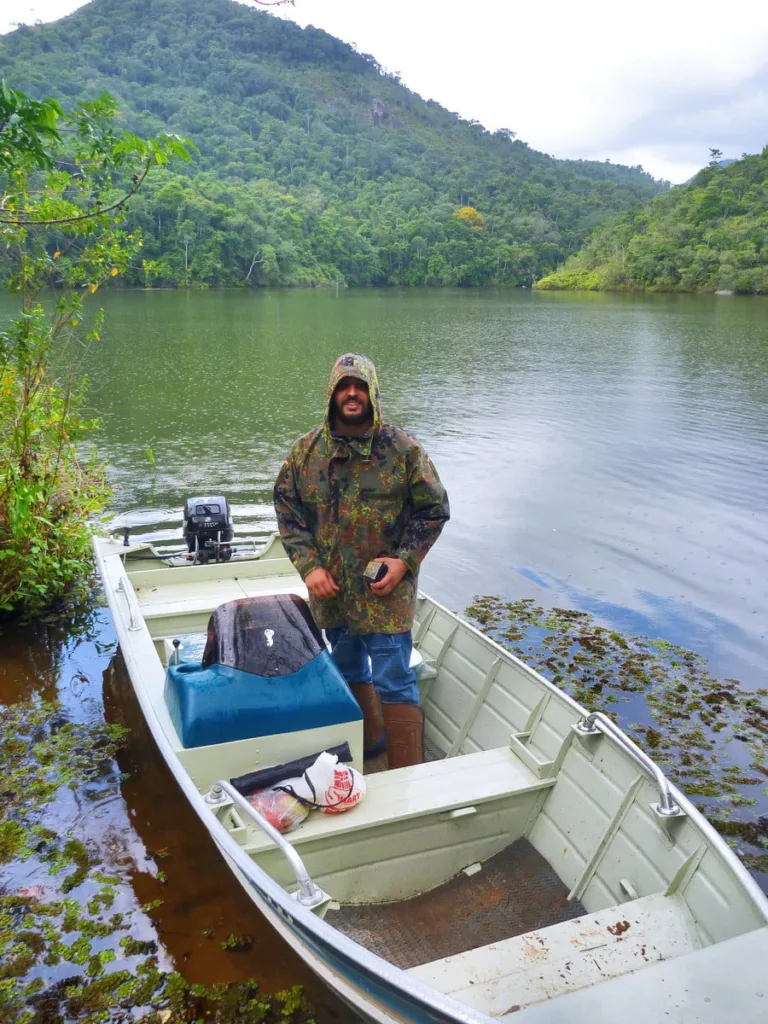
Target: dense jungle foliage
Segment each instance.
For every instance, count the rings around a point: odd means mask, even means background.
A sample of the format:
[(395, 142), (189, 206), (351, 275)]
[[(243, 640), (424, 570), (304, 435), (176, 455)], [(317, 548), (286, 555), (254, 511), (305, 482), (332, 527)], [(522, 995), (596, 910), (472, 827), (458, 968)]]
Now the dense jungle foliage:
[(746, 294), (768, 293), (768, 146), (761, 153), (722, 165), (714, 161), (686, 185), (676, 187), (643, 207), (624, 213), (597, 229), (584, 250), (569, 260), (563, 268), (539, 282), (537, 287), (545, 289), (642, 290), (704, 292), (723, 290)]
[(664, 186), (640, 169), (586, 161), (560, 161), (532, 150), (509, 130), (491, 133), (408, 90), (375, 60), (320, 30), (305, 28), (229, 0), (97, 0), (55, 24), (22, 27), (0, 39), (0, 76), (35, 99), (54, 92), (66, 106), (109, 92), (117, 98), (122, 127), (144, 136), (167, 130), (190, 137), (200, 149), (199, 158), (181, 174), (158, 173), (129, 206), (128, 228), (143, 235), (143, 255), (126, 274), (128, 283), (144, 285), (288, 285), (321, 283), (435, 285), (531, 284), (581, 247), (596, 224), (658, 193)]

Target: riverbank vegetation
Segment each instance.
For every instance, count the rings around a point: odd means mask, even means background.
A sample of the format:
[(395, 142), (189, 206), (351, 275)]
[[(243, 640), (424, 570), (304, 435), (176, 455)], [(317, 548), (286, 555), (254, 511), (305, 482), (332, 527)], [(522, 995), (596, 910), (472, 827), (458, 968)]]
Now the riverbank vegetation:
[(145, 140), (116, 128), (114, 101), (106, 95), (65, 112), (55, 99), (34, 100), (1, 82), (0, 87), (0, 249), (4, 262), (6, 287), (17, 301), (17, 313), (0, 326), (0, 614), (35, 616), (81, 593), (90, 563), (90, 518), (101, 509), (109, 493), (105, 472), (97, 457), (83, 456), (83, 441), (94, 425), (82, 414), (86, 382), (78, 371), (85, 347), (99, 341), (103, 321), (99, 310), (85, 327), (86, 302), (102, 285), (125, 273), (140, 251), (141, 238), (124, 225), (123, 207), (139, 188), (152, 167), (167, 164), (170, 156), (189, 156), (180, 138), (168, 135)]
[(640, 169), (588, 161), (562, 161), (532, 150), (509, 129), (491, 133), (404, 88), (397, 74), (319, 29), (305, 28), (228, 0), (96, 0), (55, 24), (22, 27), (0, 39), (0, 74), (37, 99), (55, 85), (68, 104), (92, 99), (106, 89), (117, 98), (121, 126), (143, 136), (170, 130), (194, 139), (200, 156), (180, 174), (158, 174), (129, 205), (125, 223), (129, 231), (141, 230), (145, 246), (120, 280), (136, 286), (276, 286), (345, 283), (351, 285), (530, 285), (581, 247), (596, 224), (665, 188)]
[(562, 268), (540, 280), (535, 287), (544, 290), (610, 290), (704, 292), (726, 291), (742, 294), (768, 294), (768, 146), (762, 153), (721, 166), (716, 160), (698, 173), (689, 185), (678, 186), (649, 203), (613, 218), (597, 229), (584, 249), (568, 260)]

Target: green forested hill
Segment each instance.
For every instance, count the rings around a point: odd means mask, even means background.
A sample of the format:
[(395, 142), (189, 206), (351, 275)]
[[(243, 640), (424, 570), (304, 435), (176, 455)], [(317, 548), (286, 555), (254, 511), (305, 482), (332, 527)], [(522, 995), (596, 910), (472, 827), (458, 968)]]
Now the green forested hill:
[(559, 161), (532, 150), (506, 130), (492, 134), (409, 91), (374, 61), (324, 32), (305, 28), (227, 0), (97, 0), (55, 24), (21, 28), (0, 39), (0, 77), (36, 98), (55, 94), (67, 107), (107, 90), (117, 98), (123, 125), (143, 136), (170, 130), (189, 137), (199, 148), (199, 158), (181, 174), (155, 173), (129, 209), (130, 226), (143, 231), (145, 259), (133, 272), (132, 283), (268, 285), (344, 281), (351, 284), (530, 284), (577, 251), (597, 224), (663, 189), (640, 169), (583, 161)]
[(759, 155), (746, 157), (723, 166), (714, 163), (697, 174), (690, 184), (676, 187), (647, 205), (624, 214), (598, 228), (583, 251), (570, 259), (560, 270), (539, 281), (537, 287), (547, 289), (702, 291), (728, 290), (747, 294), (768, 293), (768, 147)]

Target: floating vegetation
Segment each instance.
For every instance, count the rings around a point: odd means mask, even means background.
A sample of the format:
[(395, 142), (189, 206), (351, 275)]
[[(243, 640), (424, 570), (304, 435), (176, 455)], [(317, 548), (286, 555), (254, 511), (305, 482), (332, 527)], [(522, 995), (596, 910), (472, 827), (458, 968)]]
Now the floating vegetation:
[(227, 938), (220, 943), (222, 949), (233, 951), (249, 951), (253, 946), (255, 942), (255, 937), (251, 935), (237, 936), (230, 934)]
[(612, 711), (624, 729), (659, 763), (735, 849), (747, 867), (754, 871), (768, 871), (768, 816), (756, 808), (766, 809), (768, 792), (768, 689), (746, 690), (738, 680), (713, 678), (702, 656), (663, 640), (621, 633), (598, 624), (590, 613), (567, 609), (543, 609), (530, 598), (508, 603), (495, 596), (478, 597), (466, 611), (481, 630), (508, 648), (590, 710)]
[[(300, 986), (266, 997), (253, 981), (208, 987), (189, 983), (181, 974), (164, 969), (158, 944), (135, 934), (147, 919), (142, 915), (163, 901), (154, 901), (124, 914), (114, 911), (121, 879), (105, 870), (101, 848), (66, 831), (60, 835), (46, 825), (46, 812), (70, 794), (78, 803), (86, 803), (94, 790), (102, 797), (119, 791), (120, 776), (113, 760), (127, 730), (95, 719), (82, 723), (67, 721), (59, 704), (30, 701), (0, 708), (0, 1022), (6, 1024), (176, 1024), (204, 1021), (214, 1024), (304, 1024), (313, 1014)], [(241, 954), (253, 946), (253, 937), (231, 935), (222, 945)], [(22, 873), (46, 884), (23, 885), (15, 881)]]

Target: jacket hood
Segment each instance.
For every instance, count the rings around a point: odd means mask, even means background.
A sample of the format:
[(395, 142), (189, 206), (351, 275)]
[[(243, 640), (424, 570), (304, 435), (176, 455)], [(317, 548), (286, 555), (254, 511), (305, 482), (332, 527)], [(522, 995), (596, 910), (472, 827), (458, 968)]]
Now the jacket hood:
[(345, 377), (356, 377), (367, 384), (373, 414), (372, 435), (378, 432), (382, 423), (380, 395), (375, 367), (373, 363), (366, 356), (352, 353), (347, 353), (337, 359), (332, 369), (327, 393), (325, 423), (329, 432), (332, 426), (331, 417), (331, 400), (334, 392), (340, 381)]

